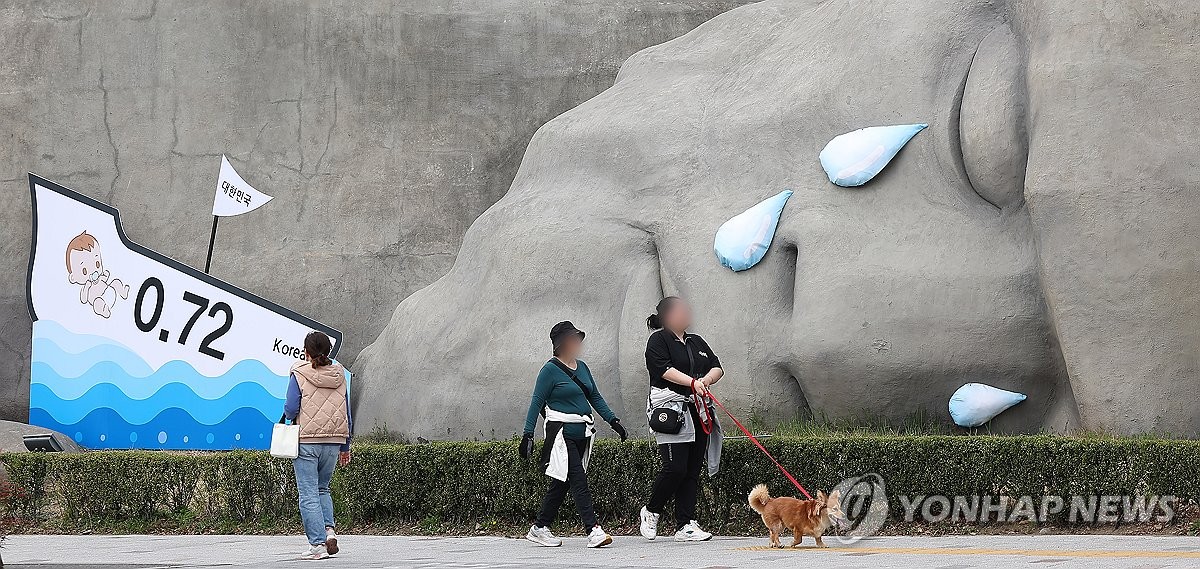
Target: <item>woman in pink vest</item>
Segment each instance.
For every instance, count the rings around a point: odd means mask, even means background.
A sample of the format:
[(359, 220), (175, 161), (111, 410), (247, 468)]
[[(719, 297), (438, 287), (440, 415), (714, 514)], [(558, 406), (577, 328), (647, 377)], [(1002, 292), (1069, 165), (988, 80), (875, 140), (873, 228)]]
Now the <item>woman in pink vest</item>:
[(294, 467), (299, 497), (299, 507), (309, 546), (302, 559), (324, 559), (338, 552), (333, 506), (330, 491), (330, 482), (336, 465), (344, 465), (350, 462), (350, 440), (353, 429), (344, 367), (330, 360), (331, 342), (326, 334), (315, 330), (307, 335), (304, 342), (305, 359), (292, 367), (284, 414), (300, 426), (300, 445)]

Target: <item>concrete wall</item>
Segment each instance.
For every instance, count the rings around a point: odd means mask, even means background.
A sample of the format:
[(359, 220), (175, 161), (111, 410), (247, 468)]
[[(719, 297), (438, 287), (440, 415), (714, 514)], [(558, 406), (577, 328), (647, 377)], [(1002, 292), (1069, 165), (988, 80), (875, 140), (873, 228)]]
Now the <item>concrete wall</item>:
[(129, 237), (194, 266), (203, 266), (216, 173), (223, 152), (252, 184), (277, 198), (269, 206), (221, 223), (212, 274), (344, 330), (346, 361), (377, 336), (397, 302), (448, 271), (467, 226), (507, 191), (531, 136), (541, 124), (611, 86), (622, 61), (640, 49), (674, 38), (745, 0), (445, 0), (308, 2), (142, 1), (0, 2), (0, 188), (8, 203), (0, 212), (0, 327), (0, 417), (27, 419), (30, 328), (24, 290), (30, 228), (27, 170), (119, 207)]

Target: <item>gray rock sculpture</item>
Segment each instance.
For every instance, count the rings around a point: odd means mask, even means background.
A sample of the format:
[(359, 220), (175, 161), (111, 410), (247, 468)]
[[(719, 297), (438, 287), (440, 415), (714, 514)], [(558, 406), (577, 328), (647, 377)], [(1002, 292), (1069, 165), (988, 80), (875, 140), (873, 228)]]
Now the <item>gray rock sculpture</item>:
[[(374, 428), (434, 438), (505, 437), (520, 431), (533, 378), (549, 352), (547, 329), (564, 318), (588, 332), (586, 358), (616, 412), (631, 426), (645, 424), (644, 319), (662, 294), (681, 294), (694, 302), (701, 332), (721, 357), (728, 375), (716, 390), (737, 413), (779, 421), (802, 415), (902, 419), (918, 412), (944, 418), (950, 393), (973, 380), (1028, 394), (1028, 400), (995, 419), (996, 431), (1087, 430), (1196, 434), (1200, 425), (1200, 162), (1194, 158), (1200, 142), (1200, 57), (1194, 49), (1200, 6), (1188, 0), (1094, 4), (1069, 0), (772, 1), (734, 9), (676, 40), (638, 52), (623, 65), (614, 87), (544, 125), (533, 137), (509, 193), (470, 226), (450, 274), (401, 302), (381, 336), (359, 356), (359, 432)], [(862, 126), (929, 122), (879, 177), (857, 190), (831, 186), (816, 159), (830, 138)], [(771, 250), (759, 266), (738, 275), (718, 265), (712, 254), (713, 231), (728, 217), (785, 188), (794, 189)]]
[(27, 435), (34, 435), (51, 434), (62, 448), (64, 452), (82, 452), (82, 448), (68, 435), (48, 429), (14, 421), (0, 420), (0, 452), (27, 452), (23, 437)]
[(381, 331), (394, 305), (447, 272), (467, 226), (508, 189), (529, 139), (541, 124), (610, 86), (622, 61), (638, 50), (681, 35), (720, 12), (751, 0), (625, 0), (578, 2), (571, 0), (325, 1), (265, 3), (124, 1), (118, 2), (5, 2), (0, 8), (0, 48), (9, 55), (0, 74), (0, 191), (5, 197), (0, 224), (0, 418), (28, 420), (30, 328), (25, 289), (31, 218), (26, 173), (31, 171), (119, 208), (130, 238), (191, 265), (204, 267), (214, 186), (222, 152), (255, 187), (276, 197), (268, 207), (220, 222), (212, 274), (342, 330), (347, 341), (339, 356), (348, 362)]

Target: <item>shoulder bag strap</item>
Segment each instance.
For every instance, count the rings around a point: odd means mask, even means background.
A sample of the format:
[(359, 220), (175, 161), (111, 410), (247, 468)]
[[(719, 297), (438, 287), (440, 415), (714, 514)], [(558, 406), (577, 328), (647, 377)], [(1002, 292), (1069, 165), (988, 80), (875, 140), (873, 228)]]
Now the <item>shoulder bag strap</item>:
[(581, 389), (590, 402), (591, 392), (575, 374), (569, 367), (556, 358), (549, 360), (553, 363), (569, 376), (572, 381)]
[(682, 342), (687, 353), (689, 362), (689, 375), (693, 380), (697, 379), (695, 372), (695, 365), (694, 358), (691, 347), (687, 344), (688, 336), (685, 332)]

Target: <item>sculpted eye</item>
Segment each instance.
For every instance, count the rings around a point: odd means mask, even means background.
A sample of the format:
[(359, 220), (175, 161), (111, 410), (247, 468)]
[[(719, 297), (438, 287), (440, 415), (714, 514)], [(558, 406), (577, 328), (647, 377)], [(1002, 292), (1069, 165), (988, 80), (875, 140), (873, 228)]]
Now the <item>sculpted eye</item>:
[(881, 126), (865, 128), (840, 135), (831, 140), (820, 153), (820, 161), (831, 182), (841, 187), (852, 187), (864, 185), (882, 171), (906, 143), (919, 132), (927, 127), (926, 123), (905, 125)]
[(1024, 179), (1028, 148), (1026, 125), (1027, 118), (1023, 58), (1014, 35), (1007, 26), (1001, 26), (991, 32), (981, 43), (974, 57), (964, 85), (960, 106), (958, 131), (964, 169), (971, 187), (978, 196), (999, 209), (1018, 207), (1024, 202)]

